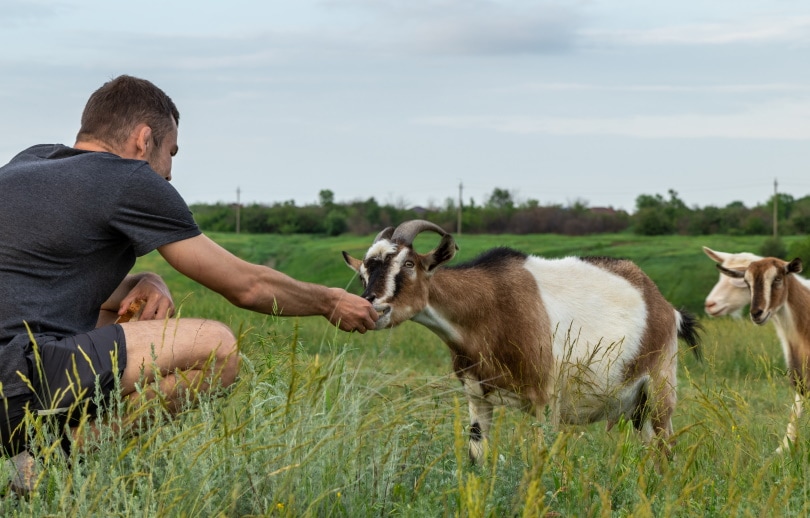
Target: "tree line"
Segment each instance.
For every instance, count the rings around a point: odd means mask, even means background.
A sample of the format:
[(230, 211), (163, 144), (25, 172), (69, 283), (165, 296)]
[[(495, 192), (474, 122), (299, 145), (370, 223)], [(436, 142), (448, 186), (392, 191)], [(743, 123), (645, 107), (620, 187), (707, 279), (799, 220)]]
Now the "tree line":
[(631, 232), (641, 235), (664, 235), (671, 234), (694, 235), (722, 234), (733, 235), (772, 235), (775, 229), (774, 216), (779, 235), (807, 234), (810, 229), (810, 195), (799, 198), (783, 193), (774, 194), (766, 203), (748, 208), (741, 202), (733, 202), (725, 206), (689, 207), (674, 190), (669, 190), (667, 196), (642, 194), (637, 197), (634, 214), (612, 208), (590, 207), (582, 200), (565, 206), (555, 205), (541, 206), (536, 199), (518, 203), (507, 189), (495, 188), (484, 204), (478, 205), (472, 199), (461, 207), (451, 197), (441, 206), (419, 207), (404, 207), (378, 203), (374, 198), (336, 204), (333, 191), (320, 190), (318, 203), (300, 206), (291, 201), (268, 204), (195, 204), (191, 206), (195, 219), (202, 229), (208, 231), (293, 234), (302, 233), (334, 236), (346, 233), (365, 235), (409, 219), (427, 219), (452, 232), (459, 232), (459, 222), (463, 233), (511, 234), (554, 233), (566, 235), (583, 235), (600, 233)]

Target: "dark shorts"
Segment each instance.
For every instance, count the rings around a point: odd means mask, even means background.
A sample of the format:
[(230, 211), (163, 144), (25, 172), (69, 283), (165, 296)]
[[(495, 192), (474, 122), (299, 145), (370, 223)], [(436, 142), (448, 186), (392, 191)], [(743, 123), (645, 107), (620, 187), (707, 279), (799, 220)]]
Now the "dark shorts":
[(39, 335), (36, 345), (28, 348), (29, 379), (34, 390), (22, 395), (0, 400), (0, 437), (6, 451), (12, 454), (25, 447), (26, 439), (25, 421), (26, 412), (48, 418), (63, 428), (65, 424), (76, 427), (83, 415), (96, 416), (99, 406), (109, 402), (111, 394), (126, 365), (126, 346), (124, 333), (121, 325), (110, 325), (79, 335), (63, 338)]

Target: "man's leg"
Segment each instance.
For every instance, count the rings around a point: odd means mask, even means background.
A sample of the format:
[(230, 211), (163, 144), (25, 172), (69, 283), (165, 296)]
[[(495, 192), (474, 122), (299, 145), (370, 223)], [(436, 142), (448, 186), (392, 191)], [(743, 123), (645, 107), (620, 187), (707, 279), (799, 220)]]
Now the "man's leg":
[(161, 321), (143, 321), (121, 324), (124, 331), (126, 343), (126, 366), (121, 377), (122, 396), (137, 397), (137, 383), (143, 386), (154, 385), (148, 389), (147, 397), (157, 396), (164, 400), (170, 413), (178, 411), (189, 396), (193, 399), (197, 393), (207, 391), (213, 382), (225, 387), (233, 383), (238, 372), (239, 362), (236, 338), (228, 326), (218, 321), (186, 318)]

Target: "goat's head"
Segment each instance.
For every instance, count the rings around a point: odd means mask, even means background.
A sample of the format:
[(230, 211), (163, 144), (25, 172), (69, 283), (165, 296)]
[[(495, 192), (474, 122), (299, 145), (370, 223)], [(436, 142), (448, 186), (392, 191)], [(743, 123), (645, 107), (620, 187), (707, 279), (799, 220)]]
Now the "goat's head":
[(787, 284), (787, 277), (792, 274), (802, 272), (802, 259), (796, 258), (789, 262), (776, 258), (770, 257), (753, 262), (743, 271), (735, 270), (726, 268), (721, 265), (717, 266), (721, 273), (735, 279), (743, 279), (750, 291), (750, 298), (751, 302), (750, 313), (751, 320), (758, 325), (764, 325), (772, 315), (783, 307), (787, 300), (788, 293)]
[[(704, 305), (705, 311), (709, 316), (716, 317), (730, 314), (738, 316), (742, 309), (750, 303), (750, 291), (742, 278), (736, 278), (721, 274), (718, 280), (706, 298)], [(763, 258), (747, 252), (735, 253), (729, 253), (716, 251), (704, 246), (703, 250), (706, 255), (718, 264), (728, 269), (743, 272), (753, 262)]]
[[(350, 256), (347, 252), (343, 252), (344, 260), (359, 276), (364, 288), (362, 296), (371, 302), (380, 314), (376, 329), (381, 329), (398, 325), (410, 319), (424, 309), (428, 303), (429, 279), (437, 267), (453, 258), (458, 248), (452, 236), (433, 223), (422, 220), (412, 220), (400, 224), (396, 229), (389, 227), (380, 232), (362, 260)], [(418, 234), (428, 230), (435, 232), (442, 236), (441, 241), (437, 247), (425, 254), (418, 254), (413, 247), (413, 241)]]

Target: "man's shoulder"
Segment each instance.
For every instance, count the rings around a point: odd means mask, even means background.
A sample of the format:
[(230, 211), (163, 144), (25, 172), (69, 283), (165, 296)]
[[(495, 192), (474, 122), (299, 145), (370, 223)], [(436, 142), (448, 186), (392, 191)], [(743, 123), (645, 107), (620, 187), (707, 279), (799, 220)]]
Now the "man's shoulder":
[(40, 159), (44, 159), (51, 155), (56, 149), (67, 147), (60, 144), (38, 144), (29, 147), (19, 152), (9, 161), (9, 165), (19, 162), (35, 160)]

